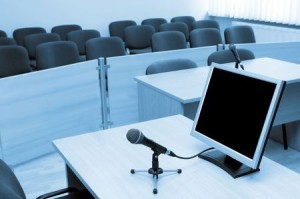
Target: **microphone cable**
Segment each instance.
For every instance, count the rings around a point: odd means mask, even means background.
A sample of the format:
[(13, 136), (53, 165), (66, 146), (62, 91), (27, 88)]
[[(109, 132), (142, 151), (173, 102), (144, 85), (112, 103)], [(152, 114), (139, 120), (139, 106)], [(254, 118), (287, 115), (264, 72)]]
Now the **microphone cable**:
[(185, 157), (179, 156), (175, 154), (174, 154), (173, 158), (174, 157), (181, 159), (192, 159), (206, 152), (207, 151), (214, 149), (214, 147), (209, 147), (211, 148), (208, 148), (195, 155), (189, 157)]

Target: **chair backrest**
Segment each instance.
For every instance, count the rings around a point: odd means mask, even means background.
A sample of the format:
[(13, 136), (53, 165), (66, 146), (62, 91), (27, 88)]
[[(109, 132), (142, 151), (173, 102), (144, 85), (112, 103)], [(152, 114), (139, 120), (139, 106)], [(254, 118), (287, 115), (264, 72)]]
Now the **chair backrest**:
[(216, 28), (216, 29), (220, 30), (220, 27), (218, 22), (214, 20), (210, 20), (208, 19), (206, 20), (202, 20), (194, 21), (192, 25), (192, 29), (205, 28)]
[(7, 37), (7, 35), (5, 31), (1, 30), (0, 31), (0, 37)]
[[(125, 46), (130, 49), (142, 49), (151, 47), (151, 42), (152, 36), (155, 32), (155, 30), (152, 26), (148, 25), (137, 25), (135, 26), (130, 26), (125, 28), (124, 31), (124, 36)], [(151, 53), (151, 48), (150, 51)]]
[(135, 21), (131, 20), (121, 20), (119, 21), (115, 21), (110, 23), (109, 26), (109, 30), (110, 36), (116, 36), (120, 37), (124, 42), (124, 29), (129, 26), (137, 25), (137, 23)]
[(15, 39), (7, 37), (0, 37), (0, 46), (5, 45), (17, 45), (16, 41), (15, 40)]
[(35, 33), (37, 34), (33, 34), (27, 35), (24, 39), (24, 45), (28, 52), (29, 56), (31, 59), (35, 59), (36, 55), (36, 48), (39, 44), (47, 42), (55, 41), (59, 41), (60, 40), (60, 36), (58, 34), (54, 33)]
[(27, 35), (31, 34), (42, 33), (46, 33), (46, 30), (44, 28), (40, 27), (29, 27), (25, 28), (20, 28), (13, 31), (13, 37), (16, 41), (18, 45), (20, 45), (24, 46), (24, 39)]
[(3, 199), (26, 199), (26, 197), (24, 191), (21, 186), (21, 185), (16, 176), (7, 164), (1, 159), (0, 160), (0, 198)]
[(157, 32), (152, 35), (152, 42), (151, 40), (152, 51), (155, 52), (161, 51), (174, 50), (187, 48), (186, 39), (183, 33), (178, 31), (165, 31), (163, 32)]
[(192, 16), (178, 16), (171, 18), (171, 22), (181, 22), (185, 23), (188, 27), (188, 30), (191, 31), (192, 29), (192, 25), (194, 21), (195, 23), (195, 18)]
[(221, 44), (223, 43), (221, 34), (219, 30), (215, 28), (205, 28), (201, 29), (195, 29), (190, 32), (190, 47), (197, 47), (210, 46), (214, 45)]
[(78, 50), (78, 49), (75, 43), (71, 41), (55, 41), (51, 42), (43, 43), (36, 47), (36, 66), (38, 70), (39, 70), (66, 65), (75, 63), (80, 62), (80, 56)]
[(167, 23), (167, 20), (164, 18), (150, 18), (142, 20), (141, 24), (144, 25), (150, 25), (154, 27), (156, 32), (160, 31), (159, 30), (159, 26), (162, 24)]
[(78, 30), (82, 30), (82, 27), (80, 25), (74, 24), (67, 24), (63, 25), (60, 25), (52, 27), (51, 32), (60, 35), (61, 40), (67, 40), (67, 34), (72, 31)]
[(86, 45), (86, 59), (89, 60), (96, 59), (100, 57), (108, 57), (121, 56), (126, 55), (126, 50), (124, 44), (124, 43), (121, 38), (117, 37), (101, 37), (99, 38), (94, 38), (87, 41), (85, 47)]
[(251, 26), (245, 25), (237, 25), (239, 26), (235, 26), (227, 27), (224, 31), (224, 35), (225, 43), (228, 44), (247, 43), (255, 43), (256, 41), (255, 37), (254, 32)]
[(172, 59), (162, 60), (156, 61), (149, 65), (146, 70), (146, 75), (154, 74), (158, 73), (167, 72), (173, 71), (186, 69), (195, 68), (197, 67), (197, 64), (193, 61), (189, 59), (183, 58), (180, 58), (176, 59)]
[(159, 26), (159, 30), (160, 32), (165, 31), (179, 31), (183, 33), (186, 39), (187, 42), (189, 39), (189, 31), (188, 27), (185, 23), (181, 22), (172, 22), (170, 23), (166, 23), (162, 24)]
[(7, 45), (5, 46), (0, 46), (0, 78), (16, 75), (25, 73), (30, 72), (32, 71), (30, 66), (30, 62), (29, 57), (27, 51), (23, 46), (15, 45)]
[(85, 43), (90, 39), (94, 38), (98, 38), (101, 37), (100, 32), (96, 30), (90, 29), (88, 30), (77, 30), (69, 32), (67, 38), (70, 42), (71, 41), (75, 42), (78, 48), (80, 55), (86, 55), (85, 47)]
[[(233, 54), (230, 50), (220, 50), (222, 51), (218, 51), (214, 52), (208, 56), (207, 63), (209, 67), (212, 63), (212, 62), (220, 64), (226, 63), (235, 62), (236, 60)], [(238, 53), (241, 60), (241, 61), (246, 60), (255, 59), (255, 56), (252, 51), (251, 51), (247, 49), (236, 49)]]

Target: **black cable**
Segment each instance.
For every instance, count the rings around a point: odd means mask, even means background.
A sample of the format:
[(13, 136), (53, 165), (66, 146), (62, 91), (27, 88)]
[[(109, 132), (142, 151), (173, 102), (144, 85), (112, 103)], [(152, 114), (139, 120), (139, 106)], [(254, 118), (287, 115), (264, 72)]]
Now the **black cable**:
[(174, 158), (175, 157), (176, 157), (180, 159), (191, 159), (196, 157), (202, 154), (202, 153), (206, 153), (205, 152), (213, 149), (215, 148), (212, 147), (208, 148), (193, 156), (187, 157), (182, 157), (175, 154)]

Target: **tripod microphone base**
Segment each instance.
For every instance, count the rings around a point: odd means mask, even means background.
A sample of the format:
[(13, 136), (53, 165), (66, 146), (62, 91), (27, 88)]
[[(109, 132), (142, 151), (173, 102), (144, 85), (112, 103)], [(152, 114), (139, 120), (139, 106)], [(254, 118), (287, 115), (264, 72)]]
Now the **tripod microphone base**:
[(151, 168), (147, 170), (140, 170), (132, 169), (129, 171), (133, 174), (142, 172), (143, 173), (147, 173), (153, 175), (153, 194), (157, 194), (158, 193), (157, 184), (158, 180), (158, 176), (159, 174), (163, 174), (164, 172), (167, 173), (178, 173), (178, 174), (182, 173), (182, 170), (181, 169), (165, 170), (164, 170), (160, 168), (156, 169)]

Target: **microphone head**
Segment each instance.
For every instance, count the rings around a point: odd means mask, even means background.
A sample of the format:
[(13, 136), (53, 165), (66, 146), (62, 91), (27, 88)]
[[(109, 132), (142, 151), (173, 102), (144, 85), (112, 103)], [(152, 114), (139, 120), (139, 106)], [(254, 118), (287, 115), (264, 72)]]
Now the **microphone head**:
[(143, 140), (144, 136), (140, 130), (136, 129), (130, 129), (127, 133), (126, 138), (127, 136), (128, 141), (132, 143), (133, 144), (138, 144)]

